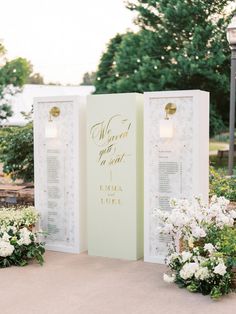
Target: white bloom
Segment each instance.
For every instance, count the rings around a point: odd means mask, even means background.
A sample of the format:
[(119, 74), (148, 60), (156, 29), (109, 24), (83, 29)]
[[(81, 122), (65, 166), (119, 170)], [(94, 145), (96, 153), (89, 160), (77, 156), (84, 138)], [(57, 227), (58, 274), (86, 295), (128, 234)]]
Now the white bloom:
[(208, 243), (204, 245), (204, 250), (209, 252), (211, 254), (215, 251), (215, 247), (210, 243)]
[(166, 258), (166, 264), (168, 265), (174, 261), (179, 258), (179, 254), (175, 252), (173, 253)]
[(0, 255), (1, 257), (5, 257), (9, 256), (13, 253), (14, 249), (14, 246), (12, 245), (8, 242), (4, 241), (0, 241)]
[(176, 277), (173, 273), (171, 276), (170, 276), (166, 274), (163, 275), (163, 280), (168, 283), (173, 283), (175, 281)]
[(0, 115), (3, 119), (4, 118), (7, 116), (7, 112), (3, 110), (0, 111)]
[(192, 233), (193, 237), (198, 238), (205, 237), (206, 235), (206, 233), (203, 228), (199, 227), (200, 226), (195, 226), (192, 231)]
[(18, 245), (28, 245), (32, 242), (30, 238), (30, 237), (32, 234), (28, 229), (24, 227), (24, 229), (23, 227), (20, 231), (20, 239), (17, 241)]
[(185, 280), (190, 278), (194, 275), (197, 270), (198, 270), (199, 266), (197, 263), (185, 263), (183, 267), (180, 272), (180, 276)]
[(231, 218), (231, 217), (224, 214), (219, 214), (218, 218), (217, 216), (216, 219), (217, 225), (221, 226), (223, 227), (224, 225), (233, 226), (234, 222), (233, 218)]
[(2, 241), (4, 241), (8, 242), (10, 237), (7, 232), (4, 232), (1, 238)]
[(12, 97), (12, 95), (6, 93), (3, 97), (5, 99), (3, 100), (9, 101)]
[(236, 210), (231, 210), (230, 213), (231, 218), (236, 219)]
[(209, 272), (207, 267), (201, 267), (196, 271), (195, 276), (196, 279), (204, 280), (208, 278), (209, 276)]
[(6, 226), (2, 225), (0, 229), (0, 232), (6, 232), (7, 230)]
[(181, 253), (182, 261), (185, 262), (191, 258), (192, 256), (192, 254), (190, 252), (184, 251)]
[(220, 262), (214, 269), (214, 273), (218, 274), (222, 276), (224, 276), (225, 272), (226, 274), (226, 269), (227, 269), (224, 263), (222, 262)]

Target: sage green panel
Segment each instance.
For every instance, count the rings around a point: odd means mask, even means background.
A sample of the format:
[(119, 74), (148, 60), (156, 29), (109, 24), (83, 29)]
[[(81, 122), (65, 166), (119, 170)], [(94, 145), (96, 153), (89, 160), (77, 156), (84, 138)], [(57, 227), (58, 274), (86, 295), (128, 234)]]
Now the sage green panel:
[(94, 95), (88, 97), (87, 118), (87, 187), (88, 225), (88, 252), (90, 255), (135, 260), (143, 256), (143, 141), (142, 118), (143, 96), (139, 94), (134, 93), (130, 94)]

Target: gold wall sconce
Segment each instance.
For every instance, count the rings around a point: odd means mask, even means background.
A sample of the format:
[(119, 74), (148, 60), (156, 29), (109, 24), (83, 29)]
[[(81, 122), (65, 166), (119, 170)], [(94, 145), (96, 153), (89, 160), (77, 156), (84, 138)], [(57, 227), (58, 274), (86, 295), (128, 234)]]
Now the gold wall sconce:
[(173, 121), (169, 118), (174, 114), (175, 114), (177, 109), (176, 104), (172, 103), (168, 103), (165, 107), (165, 118), (161, 120), (160, 121), (160, 137), (163, 138), (172, 138), (174, 134), (174, 128)]
[(57, 118), (60, 114), (60, 110), (59, 108), (54, 106), (54, 107), (51, 108), (49, 112), (49, 119), (45, 129), (45, 137), (48, 138), (57, 138), (58, 134), (57, 124), (55, 123), (54, 118)]

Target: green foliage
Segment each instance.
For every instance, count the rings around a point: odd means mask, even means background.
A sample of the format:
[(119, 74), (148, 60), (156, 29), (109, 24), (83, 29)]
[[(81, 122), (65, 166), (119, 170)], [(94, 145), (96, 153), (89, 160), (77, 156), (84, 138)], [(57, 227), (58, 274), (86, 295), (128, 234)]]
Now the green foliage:
[(97, 73), (96, 78), (95, 85), (96, 89), (96, 93), (100, 94), (101, 93), (109, 92), (113, 91), (112, 85), (114, 84), (114, 75), (115, 73), (113, 68), (115, 63), (115, 56), (120, 44), (122, 40), (122, 35), (117, 34), (114, 38), (111, 39), (107, 48), (107, 51), (102, 55)]
[(219, 134), (226, 129), (226, 127), (224, 123), (221, 115), (214, 109), (213, 104), (210, 109), (210, 135), (211, 137)]
[(25, 126), (17, 128), (10, 128), (5, 132), (0, 132), (0, 159), (3, 164), (3, 169), (4, 173), (9, 174), (13, 180), (22, 179), (26, 182), (31, 182), (34, 178), (34, 172), (33, 149), (33, 127), (31, 122)]
[(27, 80), (27, 84), (43, 85), (44, 84), (44, 80), (42, 76), (41, 77), (40, 73), (35, 73), (31, 75), (30, 75)]
[(0, 258), (0, 268), (3, 268), (8, 267), (12, 265), (21, 266), (26, 266), (29, 262), (31, 260), (35, 260), (41, 265), (43, 265), (44, 261), (43, 254), (46, 252), (42, 243), (38, 243), (32, 242), (31, 244), (27, 245), (22, 245), (20, 246), (13, 242), (12, 243), (15, 247), (14, 253), (11, 257), (5, 258)]
[(17, 86), (22, 87), (25, 83), (32, 71), (32, 67), (31, 63), (27, 60), (23, 58), (18, 58), (11, 61), (7, 61), (5, 65), (0, 68), (0, 86), (6, 86), (12, 84), (13, 86)]
[(83, 79), (81, 84), (79, 85), (91, 86), (89, 85), (94, 85), (96, 77), (96, 73), (94, 72), (87, 72), (83, 75)]
[(219, 230), (216, 226), (212, 225), (209, 231), (205, 240), (205, 243), (211, 243), (215, 246), (217, 247), (217, 251), (221, 252), (227, 259), (227, 264), (231, 266), (231, 267), (235, 267), (236, 265), (236, 228), (234, 227), (224, 226), (224, 228)]
[(234, 177), (226, 177), (224, 171), (219, 169), (220, 170), (216, 170), (214, 167), (210, 167), (210, 196), (217, 195), (219, 198), (219, 196), (223, 196), (232, 201), (236, 201), (236, 178)]
[(211, 92), (211, 119), (211, 134), (215, 134), (220, 131), (223, 126), (222, 119), (226, 124), (228, 120), (229, 96), (230, 51), (226, 36), (226, 28), (232, 15), (225, 9), (228, 4), (235, 2), (231, 0), (213, 1), (193, 0), (189, 1), (177, 0), (138, 0), (127, 3), (128, 8), (137, 12), (136, 24), (142, 29), (137, 33), (128, 33), (115, 36), (108, 44), (107, 51), (103, 54), (99, 65), (95, 84), (97, 93), (139, 92), (161, 90), (201, 89)]
[(13, 112), (11, 109), (11, 105), (10, 100), (13, 95), (20, 91), (20, 87), (24, 85), (32, 71), (32, 67), (31, 63), (27, 60), (21, 57), (10, 61), (6, 61), (6, 51), (4, 46), (0, 42), (0, 59), (1, 63), (0, 68), (0, 123), (8, 118), (12, 116)]

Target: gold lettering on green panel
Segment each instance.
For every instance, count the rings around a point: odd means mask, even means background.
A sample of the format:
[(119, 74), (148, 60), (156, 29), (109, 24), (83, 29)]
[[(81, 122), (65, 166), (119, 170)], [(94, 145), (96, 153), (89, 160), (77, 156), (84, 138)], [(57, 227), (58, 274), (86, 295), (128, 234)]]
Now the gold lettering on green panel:
[(126, 118), (119, 114), (110, 117), (109, 119), (101, 121), (93, 125), (90, 130), (90, 134), (93, 142), (98, 148), (97, 162), (99, 166), (105, 169), (110, 169), (110, 174), (107, 180), (108, 184), (100, 184), (98, 188), (101, 195), (100, 202), (103, 205), (112, 205), (116, 206), (122, 204), (121, 195), (124, 189), (121, 185), (114, 183), (114, 171), (116, 166), (122, 166), (130, 155), (122, 145), (122, 144), (129, 136), (131, 128), (131, 122)]

